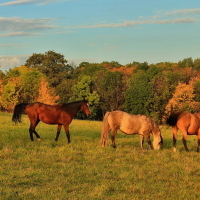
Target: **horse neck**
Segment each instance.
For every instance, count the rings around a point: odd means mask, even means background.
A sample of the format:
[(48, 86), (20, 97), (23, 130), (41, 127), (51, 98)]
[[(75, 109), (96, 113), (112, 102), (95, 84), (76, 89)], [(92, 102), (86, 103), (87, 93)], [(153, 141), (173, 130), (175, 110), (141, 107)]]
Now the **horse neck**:
[(81, 103), (77, 102), (77, 103), (70, 105), (69, 106), (68, 112), (71, 114), (72, 118), (74, 117), (81, 108)]

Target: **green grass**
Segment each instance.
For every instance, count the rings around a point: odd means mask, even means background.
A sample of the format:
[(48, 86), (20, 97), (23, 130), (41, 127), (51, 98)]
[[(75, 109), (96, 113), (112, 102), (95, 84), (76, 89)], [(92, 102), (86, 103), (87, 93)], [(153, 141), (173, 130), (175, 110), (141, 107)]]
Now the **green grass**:
[(128, 136), (118, 132), (116, 140), (117, 148), (113, 149), (109, 144), (103, 149), (100, 145), (100, 135), (102, 122), (73, 120), (70, 126), (72, 143), (68, 144), (63, 129), (58, 142), (54, 141), (56, 126), (47, 125), (42, 123), (38, 125), (37, 130), (41, 137), (41, 141), (30, 142), (28, 131), (29, 122), (26, 116), (23, 116), (23, 123), (15, 125), (11, 122), (11, 114), (0, 113), (0, 199), (5, 200), (64, 200), (68, 199), (73, 200), (86, 200), (90, 199), (101, 200), (153, 200), (158, 199), (185, 200), (200, 199), (199, 189), (200, 165), (200, 154), (195, 152), (196, 148), (196, 136), (188, 136), (188, 146), (191, 152), (187, 153), (184, 150), (180, 133), (179, 135), (177, 145), (178, 152), (174, 153), (172, 149), (172, 136), (170, 128), (163, 127), (162, 132), (164, 139), (164, 143), (163, 150), (158, 151), (144, 150), (140, 150), (138, 136)]

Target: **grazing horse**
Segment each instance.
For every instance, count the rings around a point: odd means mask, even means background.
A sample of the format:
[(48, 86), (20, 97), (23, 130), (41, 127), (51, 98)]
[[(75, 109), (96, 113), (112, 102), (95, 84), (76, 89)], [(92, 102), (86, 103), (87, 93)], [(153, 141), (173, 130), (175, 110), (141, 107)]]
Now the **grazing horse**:
[(197, 135), (198, 142), (197, 145), (197, 152), (199, 152), (200, 140), (200, 114), (197, 113), (191, 114), (185, 111), (178, 111), (180, 112), (173, 113), (168, 117), (167, 121), (166, 121), (168, 125), (172, 126), (173, 138), (173, 144), (174, 152), (176, 152), (176, 139), (178, 130), (180, 130), (182, 133), (183, 138), (182, 139), (184, 147), (186, 151), (189, 151), (187, 146), (187, 142), (186, 141), (187, 135)]
[[(143, 149), (144, 137), (146, 138), (149, 145), (151, 149), (156, 149), (156, 150), (160, 149), (163, 140), (162, 139), (161, 133), (159, 127), (150, 117), (143, 115), (134, 115), (121, 111), (113, 111), (111, 112), (107, 112), (104, 117), (101, 138), (101, 146), (105, 146), (108, 135), (109, 132), (112, 131), (111, 139), (113, 148), (116, 148), (115, 139), (116, 134), (118, 129), (124, 133), (129, 135), (138, 134), (140, 135), (140, 144), (142, 149)], [(150, 138), (150, 137), (151, 132), (153, 134), (154, 138), (153, 142), (153, 146), (152, 146)]]
[(33, 132), (39, 141), (40, 140), (40, 136), (38, 134), (35, 129), (39, 122), (41, 121), (47, 124), (55, 125), (56, 124), (58, 125), (57, 130), (57, 132), (55, 140), (57, 141), (59, 137), (62, 126), (63, 125), (65, 130), (67, 139), (69, 144), (70, 142), (69, 125), (71, 122), (73, 118), (79, 110), (83, 111), (87, 116), (90, 114), (90, 111), (88, 103), (86, 100), (82, 100), (84, 101), (79, 101), (65, 104), (49, 105), (42, 103), (37, 102), (35, 103), (22, 103), (15, 106), (13, 115), (12, 120), (13, 122), (18, 123), (16, 122), (21, 122), (21, 116), (24, 111), (25, 111), (29, 118), (30, 122), (30, 126), (29, 130), (30, 136), (31, 141), (33, 141)]

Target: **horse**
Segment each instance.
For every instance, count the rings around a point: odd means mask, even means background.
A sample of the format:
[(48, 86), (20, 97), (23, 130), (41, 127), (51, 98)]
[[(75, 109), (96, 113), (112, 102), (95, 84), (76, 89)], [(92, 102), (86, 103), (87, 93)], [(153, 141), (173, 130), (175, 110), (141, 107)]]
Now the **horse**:
[(65, 131), (68, 142), (68, 143), (72, 142), (70, 140), (69, 125), (71, 122), (73, 118), (79, 110), (83, 111), (87, 116), (90, 115), (90, 111), (88, 102), (85, 100), (81, 101), (80, 101), (64, 104), (62, 104), (50, 105), (38, 102), (32, 103), (23, 103), (15, 105), (14, 110), (13, 116), (12, 117), (12, 121), (16, 123), (21, 121), (21, 116), (25, 110), (26, 115), (27, 114), (30, 121), (30, 125), (29, 132), (31, 141), (34, 141), (33, 134), (34, 133), (38, 140), (40, 140), (40, 136), (39, 135), (36, 131), (36, 127), (40, 121), (41, 121), (47, 124), (56, 125), (57, 123), (57, 131), (55, 139), (55, 141), (59, 141), (58, 140), (62, 126), (64, 126)]
[[(147, 142), (149, 145), (150, 149), (154, 149), (156, 150), (160, 149), (161, 145), (162, 145), (163, 141), (159, 127), (150, 117), (144, 115), (138, 114), (140, 115), (134, 115), (121, 111), (113, 111), (111, 112), (107, 112), (104, 117), (101, 135), (101, 146), (105, 146), (106, 145), (106, 141), (109, 133), (112, 131), (111, 137), (112, 145), (113, 148), (116, 148), (115, 139), (116, 134), (118, 130), (119, 130), (125, 134), (129, 135), (138, 134), (140, 135), (140, 145), (142, 150), (143, 148), (144, 138), (146, 138)], [(153, 142), (153, 146), (152, 146), (150, 138), (150, 134), (153, 134), (154, 138)]]
[(197, 152), (199, 152), (200, 140), (200, 114), (198, 113), (191, 114), (191, 113), (184, 111), (180, 111), (178, 112), (174, 112), (168, 117), (166, 122), (167, 122), (168, 125), (172, 126), (173, 140), (173, 149), (175, 153), (177, 151), (176, 146), (176, 140), (178, 131), (179, 129), (182, 133), (182, 140), (184, 147), (187, 152), (189, 151), (187, 145), (187, 140), (186, 142), (187, 135), (196, 135), (197, 137), (198, 142), (197, 145)]

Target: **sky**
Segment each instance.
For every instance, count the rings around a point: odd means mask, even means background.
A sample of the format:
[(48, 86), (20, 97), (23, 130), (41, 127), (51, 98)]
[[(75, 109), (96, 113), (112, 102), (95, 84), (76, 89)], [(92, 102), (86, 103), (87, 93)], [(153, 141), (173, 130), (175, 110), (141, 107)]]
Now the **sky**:
[(71, 63), (78, 65), (82, 62), (96, 63), (116, 61), (124, 66), (135, 61), (143, 63), (154, 64), (161, 62), (178, 62), (183, 59), (191, 57), (194, 59), (200, 58), (200, 0), (0, 0), (0, 70), (5, 71), (23, 65), (30, 56), (34, 53), (44, 53), (51, 50), (64, 55), (69, 64)]

